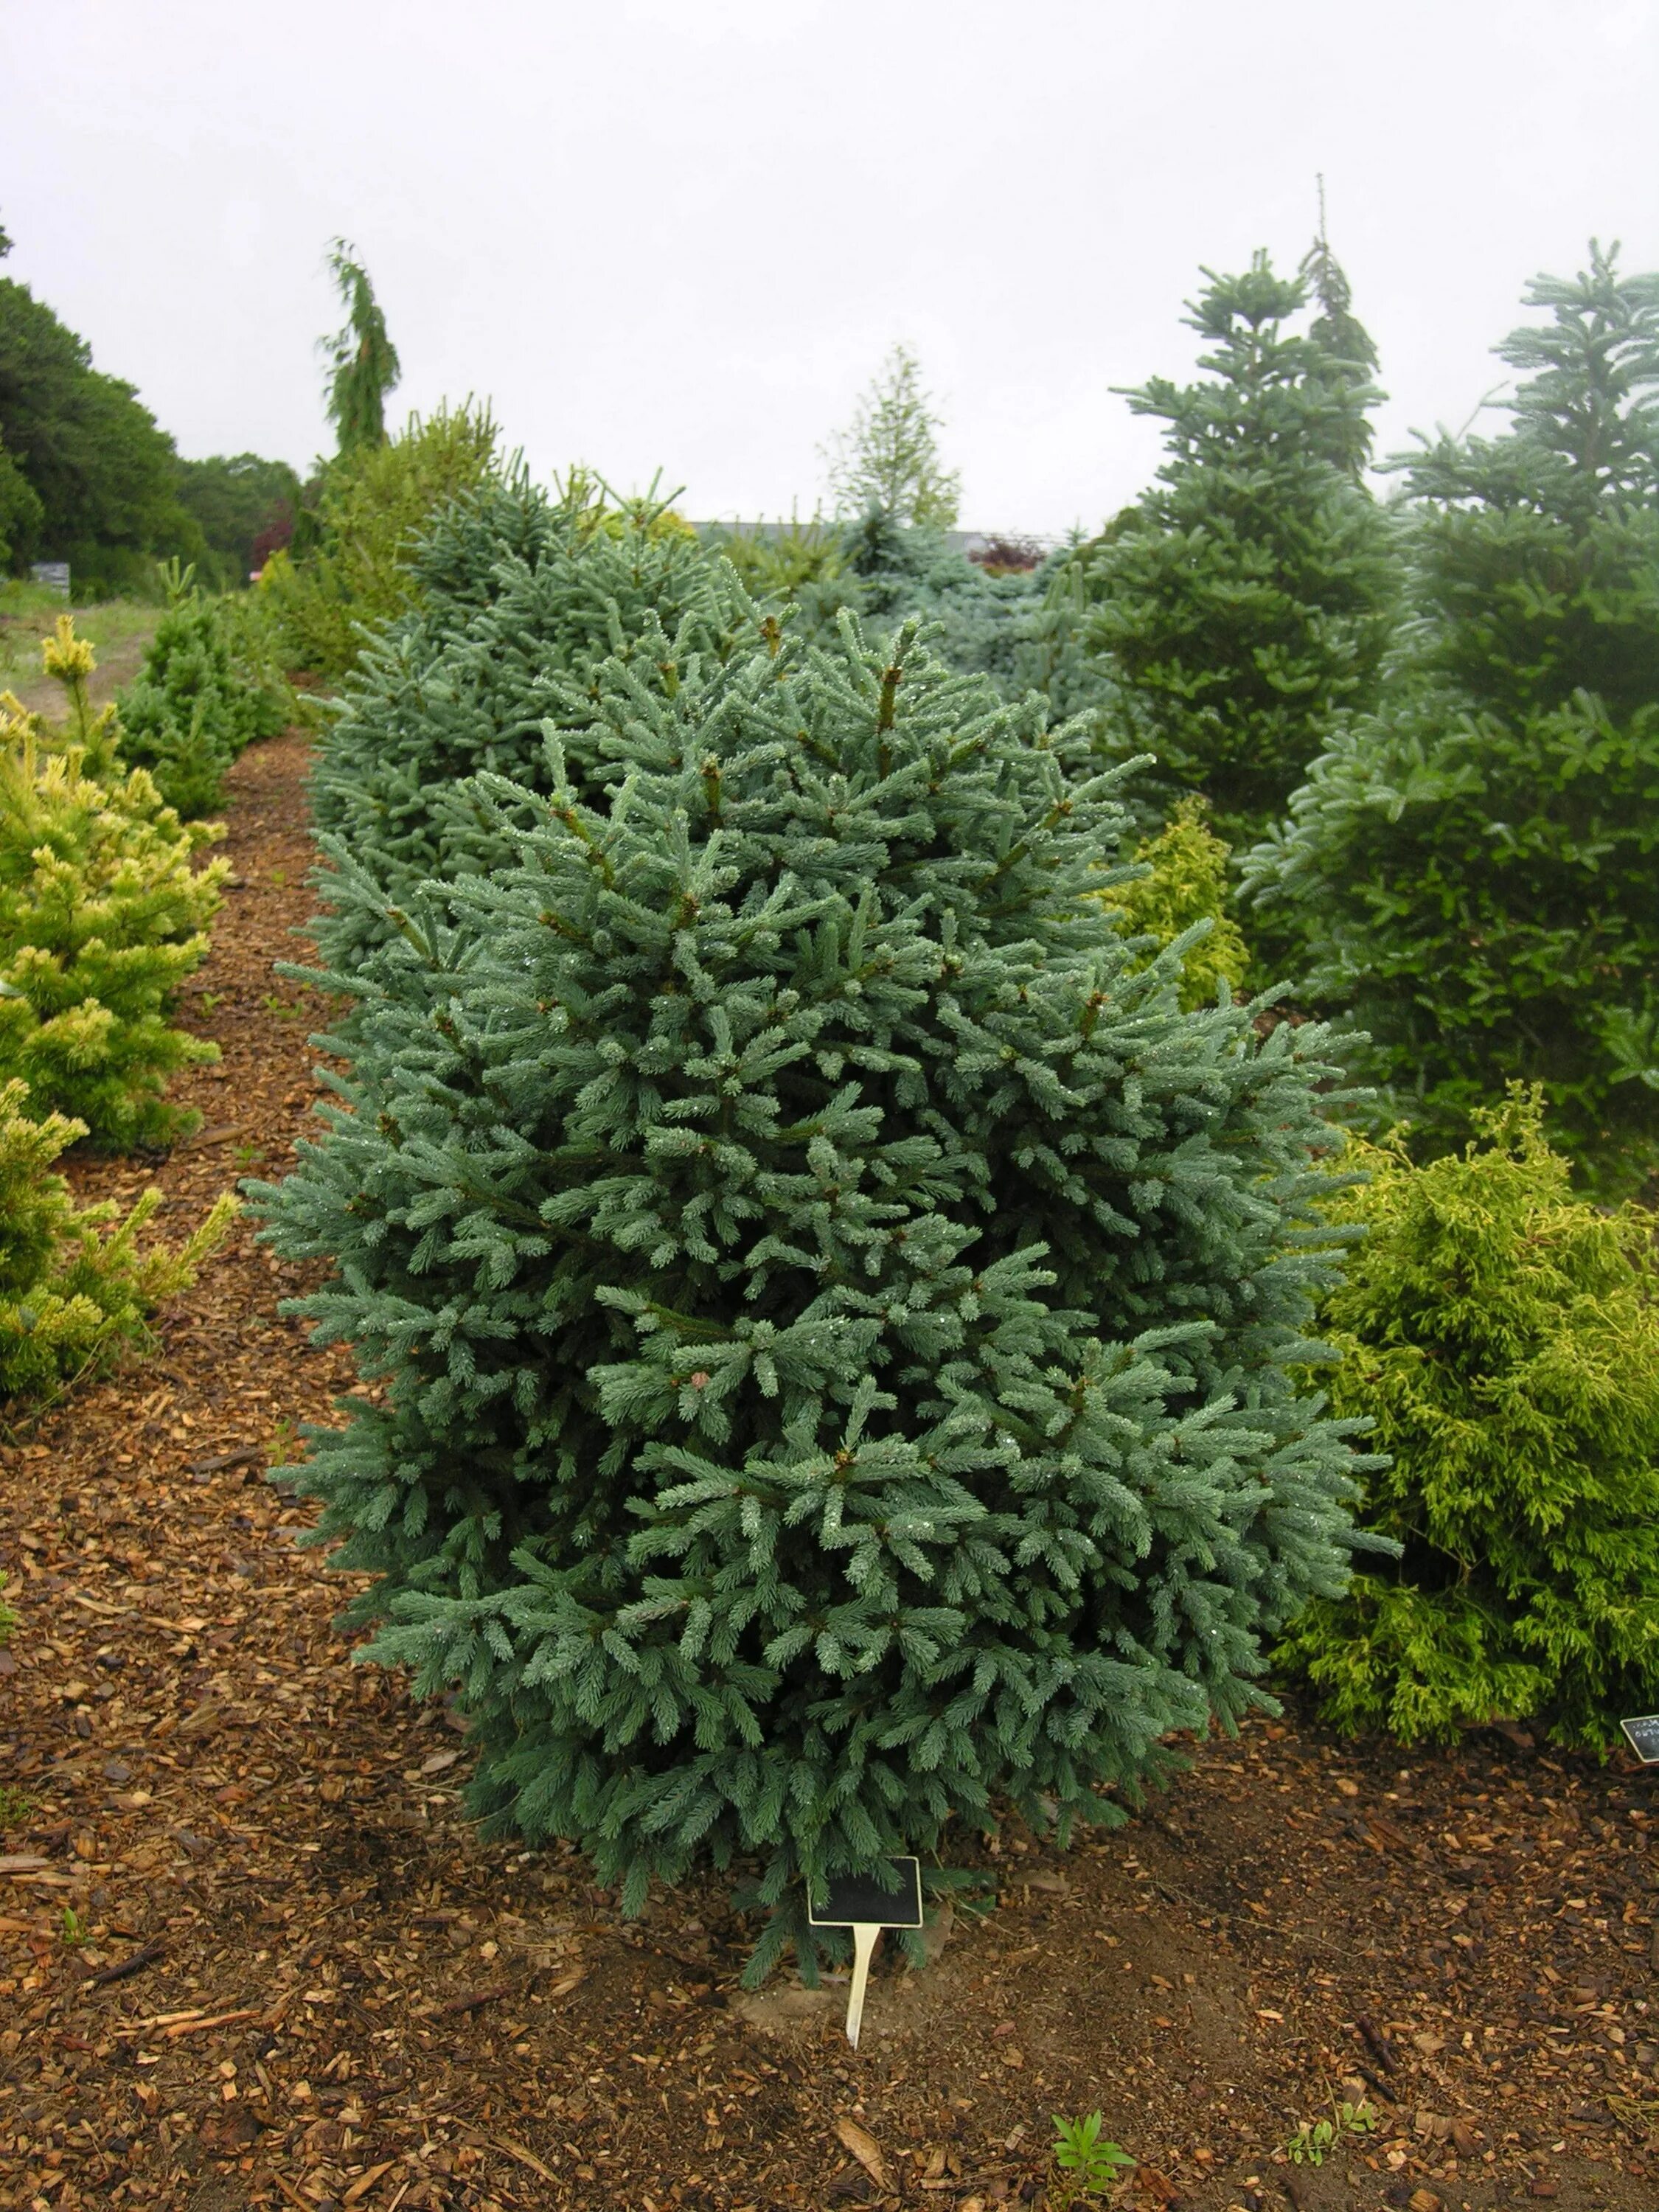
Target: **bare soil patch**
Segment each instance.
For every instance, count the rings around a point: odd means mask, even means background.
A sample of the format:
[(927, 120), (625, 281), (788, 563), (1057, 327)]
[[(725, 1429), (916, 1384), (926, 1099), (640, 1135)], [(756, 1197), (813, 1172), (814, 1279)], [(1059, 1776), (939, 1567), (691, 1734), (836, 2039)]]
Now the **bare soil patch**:
[[(1658, 1787), (1632, 1769), (1597, 1769), (1488, 1733), (1444, 1755), (1343, 1745), (1296, 1715), (1195, 1750), (1190, 1772), (1119, 1832), (1058, 1855), (1018, 1830), (961, 1853), (997, 1885), (994, 1911), (956, 1914), (926, 1974), (878, 1970), (858, 2055), (839, 2036), (838, 2004), (778, 1984), (756, 2001), (737, 1986), (750, 1934), (714, 1881), (659, 1898), (629, 1924), (574, 1854), (481, 1841), (459, 1802), (470, 1759), (458, 1717), (362, 1669), (331, 1626), (343, 1582), (297, 1542), (309, 1516), (263, 1480), (293, 1425), (326, 1417), (349, 1367), (276, 1312), (299, 1273), (269, 1260), (247, 1229), (164, 1323), (160, 1356), (81, 1395), (0, 1449), (0, 1556), (21, 1621), (0, 1674), (0, 1785), (33, 1804), (0, 1838), (0, 2207), (325, 2208), (732, 2212), (881, 2203), (978, 2212), (1041, 2200), (1052, 2112), (1092, 2110), (1140, 2160), (1126, 2205), (1455, 2211), (1527, 2202), (1629, 2212), (1659, 2203)], [(202, 1134), (161, 1162), (77, 1161), (87, 1193), (163, 1186), (179, 1231), (240, 1171), (282, 1171), (313, 1103), (316, 1004), (270, 973), (309, 911), (302, 742), (293, 735), (252, 751), (233, 774), (228, 845), (237, 878), (187, 1007), (225, 1057), (180, 1087), (207, 1115)], [(1285, 2161), (1285, 2139), (1334, 2096), (1368, 2097), (1381, 2124), (1315, 2169)]]

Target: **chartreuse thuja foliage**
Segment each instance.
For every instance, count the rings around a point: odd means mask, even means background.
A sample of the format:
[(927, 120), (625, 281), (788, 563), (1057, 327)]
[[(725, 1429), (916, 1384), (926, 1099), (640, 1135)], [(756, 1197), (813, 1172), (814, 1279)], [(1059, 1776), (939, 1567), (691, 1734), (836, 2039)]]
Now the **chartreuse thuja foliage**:
[(1356, 1146), (1370, 1180), (1346, 1197), (1341, 1209), (1368, 1231), (1324, 1316), (1342, 1361), (1332, 1392), (1338, 1409), (1372, 1414), (1376, 1444), (1389, 1458), (1367, 1478), (1366, 1526), (1401, 1547), (1397, 1565), (1356, 1577), (1346, 1596), (1316, 1600), (1281, 1649), (1282, 1658), (1305, 1673), (1339, 1726), (1386, 1728), (1403, 1740), (1450, 1739), (1463, 1725), (1534, 1717), (1559, 1741), (1603, 1748), (1615, 1740), (1620, 1714), (1651, 1709), (1659, 1694), (1659, 1306), (1650, 1218), (1634, 1209), (1608, 1213), (1572, 1193), (1566, 1162), (1547, 1144), (1538, 1095), (1515, 1091), (1504, 1108), (1477, 1118), (1486, 1140), (1419, 1168), (1396, 1146)]
[(1310, 1025), (1257, 1037), (1248, 1007), (1182, 1008), (1179, 953), (1143, 960), (1096, 895), (1126, 817), (1086, 738), (931, 660), (909, 627), (873, 656), (850, 622), (822, 649), (783, 638), (665, 668), (635, 653), (596, 667), (580, 778), (552, 747), (542, 791), (482, 775), (470, 796), (513, 863), (417, 896), (397, 938), (332, 980), (356, 1001), (340, 1103), (286, 1183), (258, 1191), (274, 1247), (335, 1266), (301, 1307), (385, 1389), (314, 1435), (300, 1480), (324, 1502), (316, 1539), (372, 1581), (355, 1614), (380, 1623), (369, 1654), (462, 1699), (481, 1757), (471, 1802), (499, 1827), (577, 1838), (636, 1911), (653, 1879), (747, 1860), (775, 1916), (755, 1972), (793, 1936), (811, 1961), (799, 1890), (1018, 1809), (1045, 1831), (1117, 1817), (1103, 1786), (1133, 1790), (1166, 1763), (1169, 1731), (1230, 1724), (1259, 1700), (1263, 1638), (1347, 1577), (1352, 1431), (1304, 1385), (1313, 1299), (1334, 1280), (1335, 1231), (1322, 1221), (1329, 1040)]

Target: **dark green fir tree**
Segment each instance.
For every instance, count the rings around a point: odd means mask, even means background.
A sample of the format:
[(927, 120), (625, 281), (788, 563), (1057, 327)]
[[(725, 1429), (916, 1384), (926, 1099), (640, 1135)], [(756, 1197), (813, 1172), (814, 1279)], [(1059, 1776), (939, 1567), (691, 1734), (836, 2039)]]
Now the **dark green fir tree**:
[(1521, 328), (1498, 350), (1522, 376), (1502, 434), (1437, 439), (1406, 466), (1413, 611), (1382, 711), (1343, 728), (1292, 801), (1291, 819), (1247, 863), (1260, 933), (1284, 944), (1306, 1004), (1352, 1011), (1374, 1041), (1369, 1061), (1432, 1150), (1468, 1136), (1471, 1113), (1516, 1079), (1542, 1084), (1556, 1132), (1608, 1186), (1639, 1184), (1659, 1162), (1659, 276), (1621, 276), (1613, 255), (1592, 249), (1589, 269), (1572, 280), (1540, 277), (1528, 297), (1548, 319)]
[(763, 630), (756, 648), (667, 663), (627, 653), (593, 670), (586, 763), (533, 791), (486, 774), (473, 792), (515, 858), (412, 901), (405, 931), (334, 979), (356, 1006), (339, 1103), (288, 1182), (258, 1194), (276, 1249), (331, 1262), (331, 1281), (301, 1302), (322, 1339), (349, 1342), (367, 1383), (290, 1476), (324, 1501), (316, 1540), (373, 1581), (354, 1613), (422, 1695), (458, 1691), (480, 1755), (473, 1807), (530, 1838), (574, 1838), (637, 1911), (653, 1879), (747, 1862), (774, 1916), (751, 1971), (800, 1942), (802, 1889), (1018, 1811), (1043, 1831), (1119, 1817), (1103, 1785), (1133, 1790), (1165, 1763), (1169, 1731), (1229, 1724), (1260, 1698), (1262, 1638), (1346, 1576), (1352, 1449), (1304, 1381), (1312, 1299), (1337, 1272), (1322, 1216), (1330, 1042), (1311, 1024), (1259, 1036), (1247, 1006), (1180, 1006), (1182, 939), (1151, 961), (1093, 892), (1125, 817), (1087, 740), (932, 660), (908, 627), (877, 655), (850, 623), (823, 648)]
[[(1091, 611), (1085, 635), (1122, 687), (1114, 742), (1117, 750), (1154, 754), (1146, 805), (1158, 813), (1185, 791), (1203, 793), (1230, 842), (1256, 836), (1278, 815), (1341, 713), (1370, 705), (1394, 615), (1398, 583), (1388, 522), (1361, 480), (1370, 451), (1375, 351), (1351, 308), (1346, 280), (1322, 237), (1298, 276), (1279, 277), (1262, 252), (1243, 274), (1209, 278), (1187, 319), (1206, 342), (1199, 380), (1181, 386), (1160, 377), (1127, 395), (1133, 410), (1164, 422), (1167, 457), (1152, 487), (1077, 556)], [(1319, 312), (1299, 330), (1311, 293)]]

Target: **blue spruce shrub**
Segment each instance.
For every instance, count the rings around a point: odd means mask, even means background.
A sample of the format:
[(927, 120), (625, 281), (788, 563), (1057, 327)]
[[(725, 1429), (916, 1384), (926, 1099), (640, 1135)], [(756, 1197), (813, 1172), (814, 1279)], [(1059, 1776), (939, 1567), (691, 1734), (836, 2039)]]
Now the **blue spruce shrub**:
[(729, 653), (739, 632), (752, 647), (761, 623), (729, 566), (648, 504), (607, 508), (580, 477), (556, 501), (517, 477), (441, 515), (412, 562), (419, 594), (415, 610), (367, 642), (320, 746), (311, 794), (325, 860), (315, 879), (326, 903), (314, 932), (325, 960), (345, 962), (397, 933), (404, 906), (423, 879), (486, 871), (508, 855), (503, 831), (461, 785), (482, 769), (507, 775), (534, 789), (545, 784), (548, 730), (560, 733), (573, 769), (586, 757), (592, 669), (613, 655), (667, 669), (700, 653)]
[(1334, 1233), (1322, 1223), (1330, 1041), (1311, 1024), (1258, 1036), (1245, 1006), (1181, 1006), (1182, 938), (1146, 964), (1096, 893), (1125, 827), (1113, 780), (1091, 773), (1087, 736), (946, 670), (902, 627), (888, 655), (869, 652), (850, 619), (819, 649), (787, 638), (670, 667), (625, 652), (592, 672), (594, 713), (580, 772), (552, 745), (542, 789), (481, 774), (469, 796), (513, 864), (421, 892), (397, 937), (333, 979), (353, 1000), (350, 1072), (291, 1177), (258, 1194), (275, 1249), (336, 1269), (300, 1306), (385, 1391), (352, 1401), (289, 1475), (323, 1501), (315, 1540), (373, 1583), (350, 1617), (379, 1624), (366, 1656), (410, 1668), (419, 1694), (458, 1690), (480, 1755), (471, 1803), (497, 1827), (578, 1839), (630, 1909), (700, 1862), (758, 1861), (758, 1896), (775, 1910), (753, 1972), (806, 1935), (796, 1885), (942, 1844), (953, 1821), (988, 1828), (1005, 1804), (1062, 1838), (1162, 1769), (1170, 1731), (1229, 1725), (1260, 1702), (1263, 1647), (1310, 1598), (1346, 1585), (1353, 1448), (1304, 1383), (1312, 1302), (1335, 1278)]

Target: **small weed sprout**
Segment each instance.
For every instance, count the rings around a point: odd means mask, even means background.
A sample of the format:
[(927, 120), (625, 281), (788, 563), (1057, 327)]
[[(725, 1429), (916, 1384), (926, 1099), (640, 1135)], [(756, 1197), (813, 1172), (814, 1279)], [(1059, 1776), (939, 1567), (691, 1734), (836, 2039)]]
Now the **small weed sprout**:
[(1099, 2196), (1112, 2188), (1137, 2163), (1133, 2157), (1115, 2142), (1102, 2140), (1103, 2114), (1097, 2110), (1085, 2118), (1071, 2119), (1052, 2115), (1055, 2132), (1052, 2157), (1062, 2178), (1050, 2191), (1048, 2201), (1052, 2212), (1065, 2212), (1082, 2197)]
[(1346, 2135), (1369, 2133), (1377, 2124), (1375, 2109), (1366, 2101), (1357, 2106), (1345, 2101), (1333, 2104), (1334, 2117), (1302, 2126), (1288, 2140), (1285, 2148), (1292, 2163), (1321, 2166)]
[(37, 1809), (36, 1802), (24, 1790), (13, 1784), (0, 1784), (0, 1835), (13, 1828), (21, 1828), (27, 1825)]
[(60, 1932), (62, 1942), (71, 1948), (79, 1948), (87, 1941), (88, 1931), (87, 1924), (72, 1905), (64, 1906)]

